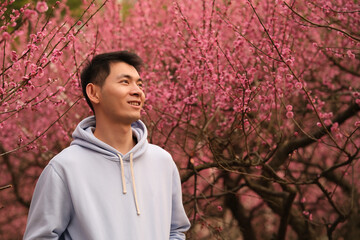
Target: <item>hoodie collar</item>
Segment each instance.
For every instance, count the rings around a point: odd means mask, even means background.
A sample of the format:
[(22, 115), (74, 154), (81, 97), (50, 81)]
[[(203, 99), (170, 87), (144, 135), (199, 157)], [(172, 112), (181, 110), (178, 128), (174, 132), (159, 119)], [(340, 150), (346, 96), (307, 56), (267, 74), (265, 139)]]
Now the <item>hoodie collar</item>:
[(148, 143), (147, 138), (147, 130), (145, 124), (140, 120), (136, 121), (131, 125), (133, 134), (137, 138), (137, 143), (129, 152), (124, 155), (111, 146), (100, 140), (94, 136), (93, 132), (96, 126), (95, 116), (91, 116), (82, 120), (77, 126), (75, 130), (72, 135), (74, 140), (71, 143), (71, 145), (78, 145), (89, 149), (99, 153), (105, 157), (111, 160), (115, 161), (119, 161), (119, 154), (125, 161), (129, 161), (131, 152), (134, 160), (141, 156), (145, 151), (147, 147)]

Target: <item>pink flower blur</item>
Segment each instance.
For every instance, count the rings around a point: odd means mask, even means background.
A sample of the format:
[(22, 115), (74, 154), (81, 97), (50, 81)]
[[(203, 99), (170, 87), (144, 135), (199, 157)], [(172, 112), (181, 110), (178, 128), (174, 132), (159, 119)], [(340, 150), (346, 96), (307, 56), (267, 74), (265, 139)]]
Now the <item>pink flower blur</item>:
[(48, 10), (48, 6), (47, 6), (46, 2), (42, 1), (38, 2), (37, 1), (36, 9), (37, 11), (42, 12), (46, 12)]
[(294, 117), (294, 113), (292, 111), (288, 111), (286, 114), (286, 116), (288, 119), (292, 119)]

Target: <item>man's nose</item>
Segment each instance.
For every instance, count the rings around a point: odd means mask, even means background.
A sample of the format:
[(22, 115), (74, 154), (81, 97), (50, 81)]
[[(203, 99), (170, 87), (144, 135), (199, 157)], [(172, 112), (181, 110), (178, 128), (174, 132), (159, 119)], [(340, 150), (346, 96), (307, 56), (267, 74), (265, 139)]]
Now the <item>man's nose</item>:
[(143, 94), (144, 94), (142, 89), (136, 84), (132, 84), (131, 92), (130, 93), (131, 95), (140, 96)]

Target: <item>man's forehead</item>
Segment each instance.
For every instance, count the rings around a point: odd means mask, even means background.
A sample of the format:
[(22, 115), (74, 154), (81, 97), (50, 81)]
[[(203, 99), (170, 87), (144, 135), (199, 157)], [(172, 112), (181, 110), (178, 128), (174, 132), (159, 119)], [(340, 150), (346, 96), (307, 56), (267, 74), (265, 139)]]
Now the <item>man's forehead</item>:
[(115, 73), (117, 78), (122, 77), (138, 78), (140, 77), (138, 72), (135, 67), (125, 62), (113, 62), (111, 63), (110, 64), (110, 71), (114, 73), (114, 75)]

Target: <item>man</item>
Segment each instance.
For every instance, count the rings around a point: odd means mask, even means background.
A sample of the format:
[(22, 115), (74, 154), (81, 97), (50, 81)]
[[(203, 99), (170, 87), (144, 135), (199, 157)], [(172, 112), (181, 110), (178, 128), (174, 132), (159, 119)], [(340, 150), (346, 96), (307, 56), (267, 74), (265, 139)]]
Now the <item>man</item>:
[(143, 82), (138, 74), (142, 61), (137, 55), (126, 51), (98, 54), (82, 72), (81, 79), (83, 92), (88, 103), (95, 115), (82, 120), (74, 131), (72, 144), (52, 159), (42, 173), (36, 186), (30, 208), (24, 239), (53, 239), (98, 240), (146, 240), (185, 239), (184, 232), (188, 230), (190, 225), (182, 204), (181, 184), (178, 171), (169, 153), (157, 146), (147, 142), (147, 127), (139, 120), (144, 101)]

